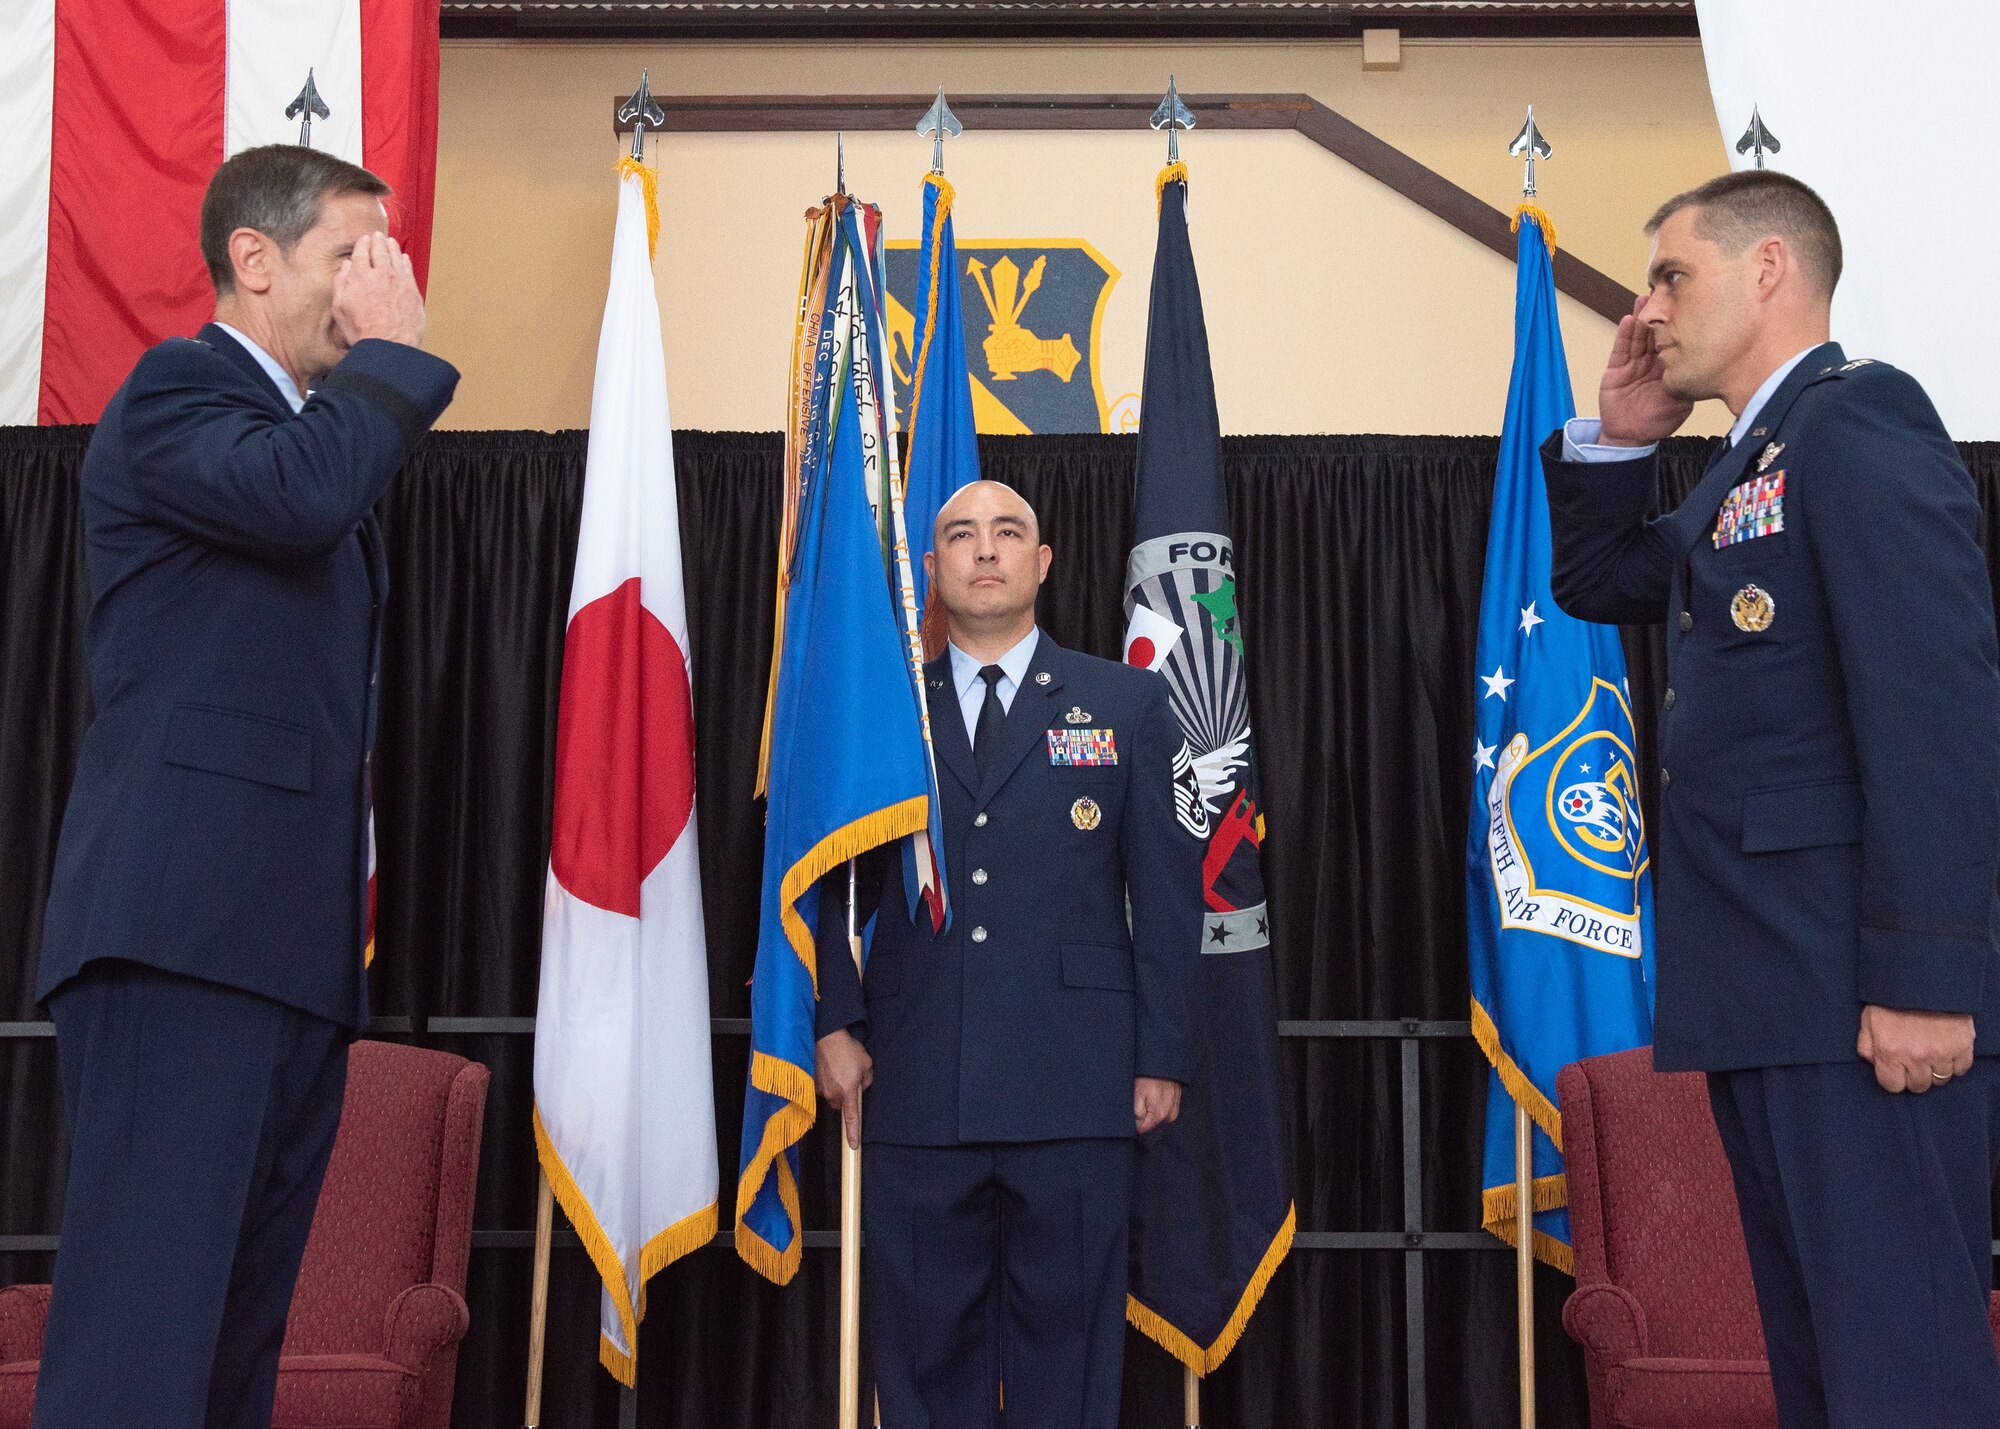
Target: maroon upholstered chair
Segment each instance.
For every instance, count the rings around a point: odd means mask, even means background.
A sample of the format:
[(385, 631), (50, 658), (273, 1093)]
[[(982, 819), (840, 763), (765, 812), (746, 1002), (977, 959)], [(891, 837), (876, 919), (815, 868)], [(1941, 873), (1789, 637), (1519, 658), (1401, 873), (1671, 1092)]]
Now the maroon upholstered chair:
[(1573, 1063), (1557, 1077), (1577, 1286), (1563, 1309), (1564, 1326), (1585, 1350), (1593, 1429), (1718, 1429), (1778, 1425), (1764, 1345), (1730, 1171), (1712, 1117), (1702, 1073), (1654, 1073), (1650, 1046)]
[[(1593, 1429), (1776, 1429), (1777, 1419), (1766, 1354), (1731, 1175), (1700, 1073), (1655, 1073), (1649, 1046), (1573, 1063), (1558, 1075), (1576, 1284), (1563, 1310), (1564, 1326), (1585, 1350)], [(2000, 1296), (1988, 1311), (2000, 1339)]]
[[(469, 1322), (463, 1295), (470, 1246), (473, 1204), (489, 1072), (478, 1063), (440, 1052), (361, 1040), (351, 1048), (345, 1104), (287, 1324), (273, 1429), (448, 1429), (458, 1348)], [(48, 1298), (48, 1286), (18, 1286), (0, 1292), (0, 1429), (27, 1429)]]

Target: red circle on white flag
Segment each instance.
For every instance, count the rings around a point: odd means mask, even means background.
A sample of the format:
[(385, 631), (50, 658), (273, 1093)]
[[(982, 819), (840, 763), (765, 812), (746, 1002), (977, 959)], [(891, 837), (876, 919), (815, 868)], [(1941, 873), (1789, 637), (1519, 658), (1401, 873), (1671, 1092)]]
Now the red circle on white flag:
[(1156, 655), (1156, 646), (1150, 638), (1140, 635), (1132, 641), (1126, 657), (1129, 664), (1143, 668), (1151, 668)]
[(640, 885), (682, 836), (692, 811), (695, 779), (691, 689), (685, 656), (671, 633), (642, 603), (639, 579), (634, 578), (575, 613), (566, 634), (559, 706), (551, 864), (560, 886), (585, 903), (636, 918), (640, 913)]

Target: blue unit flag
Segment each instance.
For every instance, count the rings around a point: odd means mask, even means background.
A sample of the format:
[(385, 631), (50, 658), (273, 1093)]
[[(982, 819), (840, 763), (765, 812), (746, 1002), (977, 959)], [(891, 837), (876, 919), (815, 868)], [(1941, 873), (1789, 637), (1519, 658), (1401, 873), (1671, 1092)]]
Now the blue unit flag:
[(879, 395), (879, 271), (858, 205), (845, 204), (833, 241), (831, 273), (816, 320), (809, 427), (771, 717), (767, 820), (759, 933), (752, 989), (751, 1061), (742, 1135), (735, 1242), (751, 1267), (782, 1285), (795, 1275), (803, 1249), (797, 1177), (799, 1140), (813, 1124), (818, 883), (821, 877), (866, 850), (927, 829), (933, 776), (898, 591), (886, 571), (883, 531), (870, 505), (870, 478), (885, 442)]
[(1519, 213), (1514, 359), (1494, 487), (1477, 648), (1473, 805), (1467, 847), (1471, 1014), (1475, 1036), (1491, 1063), (1485, 1137), (1483, 1224), (1510, 1244), (1517, 1240), (1513, 1109), (1522, 1104), (1533, 1121), (1534, 1252), (1567, 1272), (1572, 1265), (1555, 1082), (1560, 1068), (1575, 1060), (1647, 1043), (1651, 1038), (1652, 906), (1647, 838), (1639, 800), (1633, 717), (1618, 630), (1573, 619), (1556, 607), (1550, 589), (1551, 537), (1538, 445), (1575, 413), (1551, 278), (1554, 232), (1542, 211), (1524, 203)]
[(978, 447), (965, 349), (963, 316), (952, 217), (955, 192), (942, 175), (929, 174), (923, 186), (924, 219), (918, 258), (916, 304), (917, 337), (909, 419), (904, 505), (918, 610), (927, 609), (927, 584), (922, 557), (933, 549), (935, 519), (949, 497), (964, 485), (979, 479)]

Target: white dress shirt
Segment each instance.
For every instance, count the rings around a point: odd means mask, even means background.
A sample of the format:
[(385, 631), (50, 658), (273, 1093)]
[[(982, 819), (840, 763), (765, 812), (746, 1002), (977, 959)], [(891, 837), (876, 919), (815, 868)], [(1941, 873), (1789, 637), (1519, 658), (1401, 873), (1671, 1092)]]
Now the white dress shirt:
[(266, 374), (272, 379), (295, 413), (301, 411), (305, 402), (291, 376), (274, 358), (252, 339), (231, 325), (217, 321), (216, 325), (243, 345), (257, 361)]
[[(974, 740), (979, 712), (985, 699), (986, 685), (980, 674), (983, 664), (953, 643), (948, 645), (954, 685), (960, 704), (969, 743)], [(995, 687), (1004, 710), (1010, 710), (1013, 698), (1027, 672), (1038, 644), (1039, 627), (1033, 629), (996, 661), (1004, 674)]]
[[(1571, 418), (1564, 426), (1564, 460), (1598, 462), (1634, 459), (1654, 452), (1657, 443), (1637, 447), (1604, 445), (1600, 443), (1601, 423), (1598, 418)], [(1727, 437), (1732, 449), (1753, 423), (1763, 406), (1804, 357), (1815, 348), (1809, 347), (1779, 366), (1759, 387), (1736, 420)]]

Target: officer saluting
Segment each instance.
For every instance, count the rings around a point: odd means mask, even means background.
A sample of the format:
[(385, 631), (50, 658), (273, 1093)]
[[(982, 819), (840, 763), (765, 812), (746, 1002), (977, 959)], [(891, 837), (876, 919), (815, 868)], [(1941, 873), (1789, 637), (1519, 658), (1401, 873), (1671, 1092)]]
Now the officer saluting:
[(1161, 676), (1061, 649), (1034, 625), (1034, 599), (1051, 560), (1031, 508), (1008, 487), (984, 481), (960, 489), (940, 512), (927, 571), (948, 619), (951, 648), (925, 671), (930, 720), (938, 760), (953, 924), (939, 936), (912, 922), (902, 896), (876, 897), (884, 878), (901, 879), (893, 857), (863, 861), (860, 915), (877, 919), (863, 989), (846, 942), (845, 876), (827, 879), (819, 947), (818, 1084), (854, 1139), (861, 1090), (868, 1089), (863, 1207), (866, 1300), (884, 1424), (974, 1428), (995, 1423), (1003, 1378), (1008, 1429), (1116, 1429), (1120, 1401), (1133, 1139), (1176, 1117), (1187, 1066), (1188, 996), (1201, 936), (1201, 845), (1174, 816), (1175, 760), (1183, 741)]
[[(1668, 201), (1653, 218), (1648, 293), (1620, 324), (1600, 393), (1601, 424), (1579, 419), (1544, 445), (1558, 602), (1575, 616), (1600, 622), (1668, 622), (1669, 680), (1659, 720), (1660, 777), (1656, 1066), (1707, 1071), (1716, 1121), (1731, 1162), (1784, 1426), (2000, 1425), (2000, 1369), (1987, 1319), (2000, 987), (1993, 904), (2000, 861), (2000, 669), (1975, 489), (1920, 385), (1885, 363), (1849, 358), (1827, 336), (1842, 250), (1833, 216), (1807, 186), (1776, 172), (1739, 172)], [(1721, 397), (1738, 421), (1681, 507), (1649, 522), (1657, 480), (1653, 449), (1706, 397)]]

